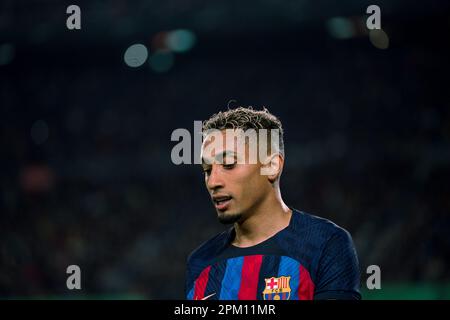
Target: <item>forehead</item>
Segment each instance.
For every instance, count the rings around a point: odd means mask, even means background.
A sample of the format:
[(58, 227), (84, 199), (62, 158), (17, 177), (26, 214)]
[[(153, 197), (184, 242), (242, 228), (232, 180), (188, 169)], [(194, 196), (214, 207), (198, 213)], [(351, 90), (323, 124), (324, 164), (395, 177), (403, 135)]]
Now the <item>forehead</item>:
[(214, 130), (206, 132), (202, 145), (201, 154), (202, 163), (210, 164), (214, 162), (219, 163), (227, 163), (228, 159), (234, 158), (238, 164), (259, 164), (258, 154), (266, 154), (267, 152), (266, 148), (261, 148), (264, 150), (259, 150), (257, 132), (251, 129), (244, 132), (242, 129), (227, 129), (225, 130)]
[(202, 144), (202, 148), (204, 148), (211, 144), (211, 143), (215, 143), (215, 145), (219, 145), (220, 143), (216, 140), (218, 139), (222, 141), (223, 142), (225, 142), (226, 137), (226, 133), (225, 130), (213, 130), (213, 131), (205, 133), (204, 133), (203, 137), (204, 137)]
[(215, 149), (216, 153), (229, 152), (233, 152), (237, 153), (241, 151), (241, 149), (237, 147), (242, 143), (247, 144), (248, 140), (248, 136), (246, 137), (243, 130), (225, 129), (223, 130), (213, 130), (209, 132), (204, 135), (204, 139), (202, 145), (202, 152), (206, 149)]
[(226, 143), (226, 135), (225, 130), (217, 131), (219, 130), (213, 132), (205, 134), (201, 149), (201, 155), (202, 159), (213, 158), (220, 154), (227, 153), (231, 153), (237, 150), (231, 145)]

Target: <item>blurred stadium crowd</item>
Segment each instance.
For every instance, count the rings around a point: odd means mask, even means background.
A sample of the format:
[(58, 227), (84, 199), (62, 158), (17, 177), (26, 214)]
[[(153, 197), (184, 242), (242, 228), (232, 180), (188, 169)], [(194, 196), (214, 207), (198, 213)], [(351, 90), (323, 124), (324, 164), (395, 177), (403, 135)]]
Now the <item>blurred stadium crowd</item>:
[[(282, 120), (285, 130), (286, 166), (280, 183), (285, 201), (292, 207), (330, 219), (349, 230), (353, 237), (360, 259), (363, 284), (366, 278), (365, 269), (370, 264), (380, 265), (383, 282), (446, 283), (450, 282), (450, 202), (448, 182), (450, 178), (450, 121), (448, 91), (448, 65), (449, 43), (437, 41), (436, 29), (450, 30), (449, 20), (427, 17), (428, 25), (411, 29), (391, 20), (385, 30), (390, 36), (391, 46), (386, 50), (378, 50), (365, 38), (342, 40), (330, 38), (322, 29), (292, 30), (287, 32), (222, 35), (199, 34), (197, 44), (191, 52), (176, 56), (174, 66), (161, 74), (146, 67), (134, 69), (127, 67), (122, 58), (126, 44), (61, 46), (57, 43), (17, 46), (10, 63), (0, 66), (1, 137), (0, 297), (40, 297), (78, 295), (98, 297), (139, 297), (153, 299), (183, 298), (185, 258), (196, 246), (224, 228), (217, 222), (204, 185), (200, 167), (189, 165), (174, 166), (169, 157), (175, 143), (170, 141), (171, 132), (177, 128), (193, 129), (193, 120), (204, 120), (229, 104), (268, 108)], [(66, 285), (66, 267), (72, 264), (80, 265), (82, 272), (82, 292), (68, 292)]]

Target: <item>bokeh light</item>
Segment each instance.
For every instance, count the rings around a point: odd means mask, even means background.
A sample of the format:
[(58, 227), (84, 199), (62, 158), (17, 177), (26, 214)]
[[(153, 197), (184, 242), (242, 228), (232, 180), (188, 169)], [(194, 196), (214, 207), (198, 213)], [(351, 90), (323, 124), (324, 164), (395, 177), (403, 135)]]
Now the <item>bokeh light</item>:
[(125, 51), (124, 58), (125, 63), (130, 67), (135, 68), (143, 65), (146, 61), (148, 57), (148, 51), (145, 45), (141, 44), (133, 44)]
[(381, 29), (373, 29), (375, 30), (370, 30), (369, 35), (370, 42), (377, 48), (380, 49), (387, 49), (389, 46), (389, 38), (385, 31)]
[(179, 29), (171, 32), (167, 35), (166, 42), (167, 47), (175, 52), (184, 52), (188, 51), (195, 45), (196, 41), (196, 37), (194, 33), (188, 30), (183, 29)]
[(341, 17), (336, 17), (329, 19), (326, 24), (326, 27), (331, 36), (338, 39), (348, 39), (353, 37), (355, 33), (355, 29), (351, 20), (347, 18)]
[(152, 70), (158, 73), (161, 73), (169, 71), (172, 67), (174, 63), (174, 55), (172, 52), (168, 51), (156, 51), (155, 53), (150, 56), (149, 61), (150, 66)]
[(13, 59), (14, 57), (15, 50), (13, 45), (9, 43), (5, 43), (1, 45), (0, 46), (0, 66), (9, 64)]

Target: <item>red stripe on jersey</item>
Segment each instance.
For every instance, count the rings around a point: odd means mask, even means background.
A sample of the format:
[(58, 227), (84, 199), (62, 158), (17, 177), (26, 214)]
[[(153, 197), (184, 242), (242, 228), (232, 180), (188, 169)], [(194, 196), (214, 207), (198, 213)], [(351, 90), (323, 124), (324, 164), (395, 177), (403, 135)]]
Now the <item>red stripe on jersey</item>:
[(300, 265), (300, 281), (298, 293), (299, 295), (299, 300), (313, 300), (314, 294), (314, 290), (315, 286), (313, 282), (307, 269)]
[(257, 300), (257, 292), (259, 276), (261, 266), (263, 258), (263, 255), (253, 255), (251, 256), (245, 256), (242, 269), (240, 289), (238, 293), (238, 300)]
[(209, 272), (211, 268), (211, 266), (209, 266), (203, 270), (195, 282), (194, 296), (194, 300), (200, 300), (204, 298), (205, 292), (209, 277)]

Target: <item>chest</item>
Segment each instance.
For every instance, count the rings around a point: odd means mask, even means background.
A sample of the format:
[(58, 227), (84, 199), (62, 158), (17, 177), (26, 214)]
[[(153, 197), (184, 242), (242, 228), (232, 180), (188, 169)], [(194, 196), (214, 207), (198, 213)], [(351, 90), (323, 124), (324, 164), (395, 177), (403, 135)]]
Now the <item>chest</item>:
[(275, 255), (250, 255), (230, 258), (219, 261), (204, 268), (194, 282), (188, 298), (195, 299), (246, 300), (287, 300), (312, 299), (314, 291), (314, 284), (311, 279), (309, 272), (301, 263), (290, 257)]

